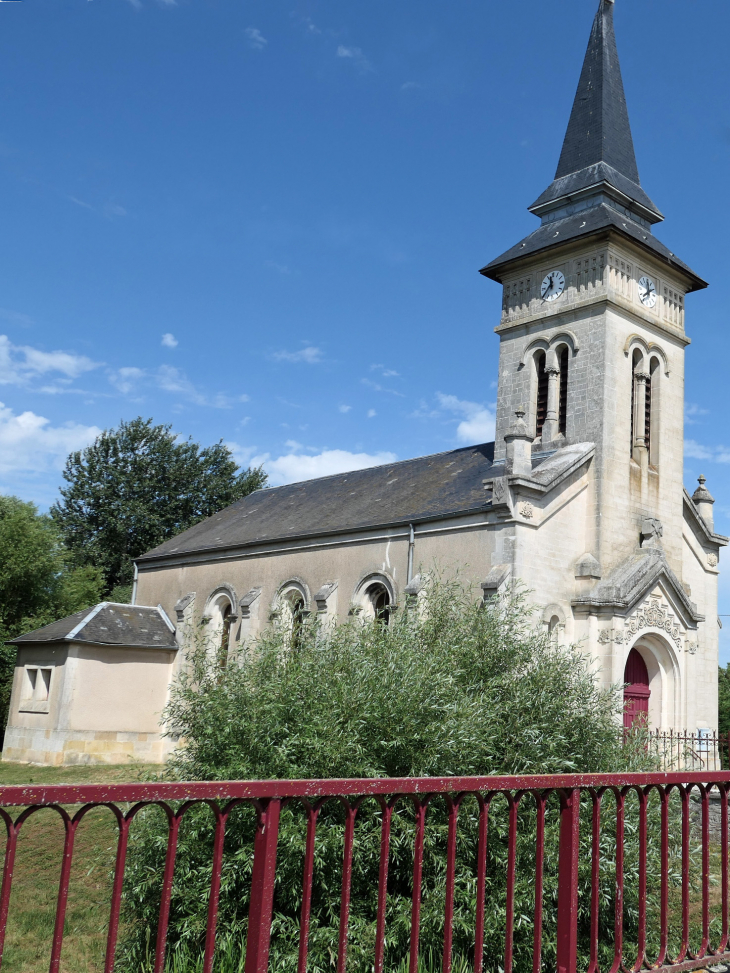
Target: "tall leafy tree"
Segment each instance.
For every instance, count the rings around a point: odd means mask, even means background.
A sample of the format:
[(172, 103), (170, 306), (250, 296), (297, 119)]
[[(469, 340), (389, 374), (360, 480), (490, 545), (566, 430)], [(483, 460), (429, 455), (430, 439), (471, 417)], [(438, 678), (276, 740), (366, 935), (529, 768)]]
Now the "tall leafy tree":
[(239, 469), (228, 447), (221, 441), (204, 449), (190, 439), (181, 442), (169, 425), (155, 425), (152, 420), (139, 417), (128, 422), (122, 421), (118, 428), (105, 431), (88, 448), (69, 455), (63, 474), (67, 486), (61, 489), (61, 498), (53, 507), (51, 513), (77, 563), (94, 565), (102, 570), (107, 591), (132, 582), (134, 558), (266, 484), (266, 475), (261, 468)]
[(0, 496), (0, 726), (5, 726), (16, 654), (15, 647), (6, 645), (6, 640), (35, 629), (94, 604), (101, 598), (103, 581), (101, 572), (92, 566), (74, 566), (63, 544), (58, 527), (48, 515), (40, 514), (34, 505), (11, 496)]

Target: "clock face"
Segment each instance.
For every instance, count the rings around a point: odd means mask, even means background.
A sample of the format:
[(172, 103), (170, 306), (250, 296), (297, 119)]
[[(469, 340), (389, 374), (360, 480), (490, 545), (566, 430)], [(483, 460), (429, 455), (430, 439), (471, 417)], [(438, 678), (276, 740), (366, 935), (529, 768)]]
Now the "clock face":
[(656, 286), (653, 280), (647, 276), (643, 276), (638, 283), (638, 292), (640, 300), (644, 306), (651, 308), (655, 307), (657, 300)]
[(562, 272), (558, 270), (554, 270), (547, 274), (542, 283), (541, 288), (541, 296), (544, 301), (553, 301), (559, 297), (563, 292), (565, 288), (565, 278)]

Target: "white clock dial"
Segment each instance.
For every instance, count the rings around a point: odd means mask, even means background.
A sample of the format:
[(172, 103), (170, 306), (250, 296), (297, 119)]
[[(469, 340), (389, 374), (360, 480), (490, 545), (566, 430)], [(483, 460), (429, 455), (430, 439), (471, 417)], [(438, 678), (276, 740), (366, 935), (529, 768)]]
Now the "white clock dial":
[(547, 274), (542, 283), (541, 288), (541, 296), (544, 301), (553, 301), (559, 297), (563, 292), (565, 288), (565, 278), (562, 272), (558, 270), (554, 270)]
[(656, 286), (653, 280), (647, 276), (643, 276), (638, 283), (638, 292), (640, 300), (644, 306), (651, 308), (655, 307), (657, 300)]

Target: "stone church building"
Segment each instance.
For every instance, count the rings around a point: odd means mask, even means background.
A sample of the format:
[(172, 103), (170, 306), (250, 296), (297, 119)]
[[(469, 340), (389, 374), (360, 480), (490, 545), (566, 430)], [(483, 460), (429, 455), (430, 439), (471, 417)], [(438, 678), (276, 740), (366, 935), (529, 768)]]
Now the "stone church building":
[(626, 683), (626, 723), (645, 712), (652, 728), (700, 730), (717, 728), (718, 559), (727, 539), (713, 531), (713, 500), (702, 480), (692, 496), (683, 486), (685, 298), (707, 284), (652, 233), (662, 214), (640, 184), (614, 35), (613, 0), (600, 0), (555, 178), (529, 209), (541, 225), (480, 271), (502, 287), (496, 442), (256, 492), (139, 558), (134, 606), (105, 604), (17, 639), (18, 660), (3, 757), (45, 763), (163, 759), (171, 744), (160, 736), (159, 719), (172, 679), (183, 661), (184, 631), (204, 618), (211, 636), (231, 651), (272, 622), (295, 629), (303, 616), (382, 618), (408, 598), (417, 598), (428, 566), (456, 569), (487, 599), (519, 579), (541, 610), (541, 622), (559, 641), (580, 643), (594, 660), (606, 685)]

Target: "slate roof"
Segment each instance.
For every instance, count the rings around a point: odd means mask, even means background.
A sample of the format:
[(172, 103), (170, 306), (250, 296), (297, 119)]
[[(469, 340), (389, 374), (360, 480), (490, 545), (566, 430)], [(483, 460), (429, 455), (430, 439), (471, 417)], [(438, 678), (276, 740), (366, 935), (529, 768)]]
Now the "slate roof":
[(621, 182), (619, 189), (654, 213), (653, 223), (662, 219), (660, 212), (641, 188), (616, 43), (613, 20), (614, 3), (610, 0), (601, 0), (594, 21), (566, 134), (553, 185), (541, 197), (541, 201), (575, 191), (581, 181), (580, 172), (605, 162), (607, 174), (617, 173)]
[(174, 628), (161, 608), (111, 603), (105, 602), (62, 619), (11, 640), (10, 644), (20, 645), (63, 641), (114, 646), (177, 649)]
[(514, 259), (535, 254), (556, 245), (612, 229), (632, 240), (689, 276), (692, 290), (704, 288), (708, 284), (651, 234), (650, 225), (662, 221), (662, 214), (641, 186), (626, 102), (613, 23), (614, 0), (601, 0), (594, 21), (554, 181), (528, 209), (542, 218), (543, 225), (483, 268), (481, 274), (501, 282), (502, 268)]
[(692, 282), (690, 291), (705, 288), (708, 284), (662, 243), (646, 228), (635, 222), (606, 203), (598, 205), (562, 219), (544, 223), (520, 242), (481, 269), (480, 273), (497, 281), (501, 280), (500, 269), (512, 260), (542, 251), (564, 242), (590, 236), (611, 229), (645, 247), (670, 264), (689, 276)]
[[(159, 559), (307, 537), (425, 521), (486, 509), (491, 501), (491, 495), (485, 488), (484, 481), (504, 474), (504, 465), (493, 463), (494, 443), (486, 443), (442, 453), (254, 492), (139, 558), (140, 565)], [(546, 486), (577, 461), (578, 455), (593, 450), (593, 444), (582, 444), (536, 455), (533, 459), (533, 477), (539, 486)]]

